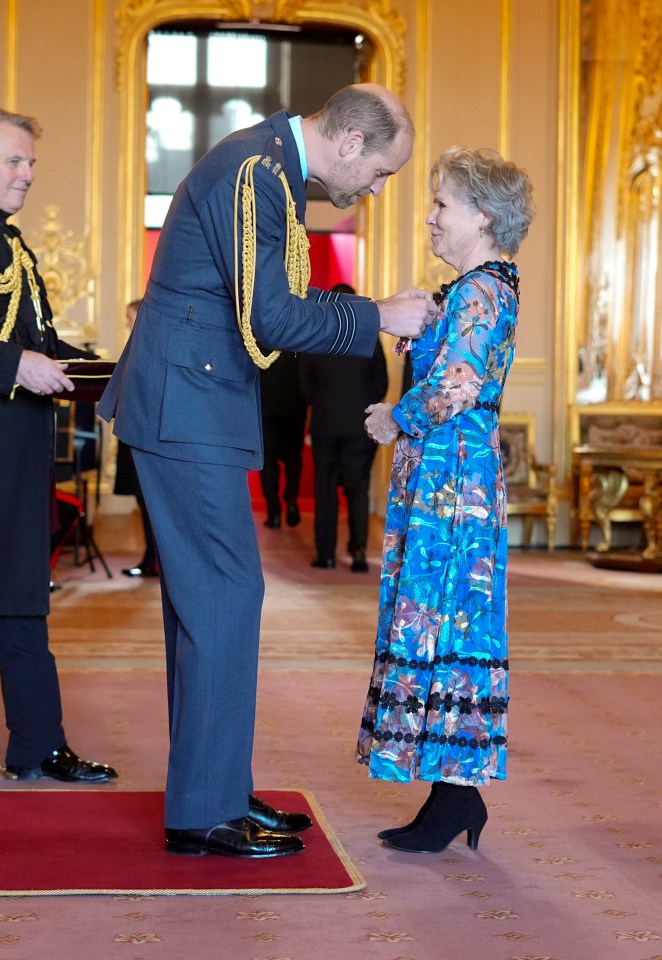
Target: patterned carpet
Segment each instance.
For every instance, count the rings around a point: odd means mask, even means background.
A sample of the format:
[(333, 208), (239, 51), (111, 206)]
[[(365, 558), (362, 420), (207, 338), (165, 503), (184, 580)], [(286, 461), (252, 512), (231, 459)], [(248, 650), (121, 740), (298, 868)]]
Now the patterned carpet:
[[(475, 854), (460, 839), (441, 855), (419, 856), (386, 849), (375, 837), (377, 830), (409, 819), (426, 795), (425, 784), (402, 786), (370, 781), (353, 760), (353, 745), (371, 663), (377, 588), (379, 525), (372, 532), (369, 575), (351, 575), (343, 557), (336, 571), (311, 570), (311, 522), (308, 515), (298, 529), (260, 530), (267, 583), (255, 763), (256, 788), (310, 790), (367, 883), (365, 892), (339, 896), (181, 897), (128, 898), (112, 896), (0, 900), (0, 960), (182, 960), (409, 960), (468, 960), (476, 955), (502, 960), (662, 960), (662, 755), (661, 623), (662, 577), (595, 570), (576, 553), (512, 553), (510, 585), (512, 692), (510, 777), (483, 792), (491, 816)], [(118, 573), (139, 555), (135, 529), (117, 518), (98, 519), (97, 538), (116, 577), (60, 565), (61, 591), (55, 595), (51, 631), (61, 671), (67, 732), (79, 752), (117, 765), (122, 776), (109, 790), (155, 790), (163, 786), (167, 740), (158, 584), (129, 581)], [(68, 789), (51, 781), (40, 781), (33, 789)]]

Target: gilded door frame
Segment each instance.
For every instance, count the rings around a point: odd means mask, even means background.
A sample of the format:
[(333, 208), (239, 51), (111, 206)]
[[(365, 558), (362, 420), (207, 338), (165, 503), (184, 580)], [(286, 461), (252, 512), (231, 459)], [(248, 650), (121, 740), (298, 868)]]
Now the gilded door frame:
[[(370, 66), (369, 79), (402, 94), (404, 83), (404, 36), (406, 28), (405, 19), (390, 9), (388, 0), (365, 0), (361, 6), (325, 0), (234, 0), (123, 0), (116, 12), (118, 35), (116, 55), (116, 78), (120, 99), (120, 141), (118, 285), (118, 316), (122, 315), (123, 306), (141, 288), (143, 259), (143, 203), (146, 174), (143, 147), (146, 131), (146, 39), (149, 32), (163, 23), (181, 20), (201, 20), (256, 23), (329, 24), (356, 29), (372, 42), (375, 54)], [(357, 213), (357, 247), (361, 252), (358, 264), (358, 288), (376, 298), (391, 292), (397, 268), (397, 178), (393, 178), (376, 206), (371, 198), (360, 203)]]

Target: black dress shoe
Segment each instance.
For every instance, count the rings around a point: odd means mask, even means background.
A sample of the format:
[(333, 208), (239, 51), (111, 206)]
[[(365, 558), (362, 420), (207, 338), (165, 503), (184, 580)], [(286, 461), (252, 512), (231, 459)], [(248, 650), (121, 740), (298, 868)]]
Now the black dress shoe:
[(323, 569), (335, 569), (335, 559), (317, 559), (311, 562), (311, 567)]
[(299, 837), (264, 831), (250, 818), (241, 818), (204, 829), (177, 829), (165, 828), (166, 848), (169, 853), (192, 856), (200, 856), (211, 853), (237, 858), (239, 857), (256, 859), (281, 856), (297, 853), (304, 849), (304, 845)]
[(280, 514), (276, 515), (270, 515), (264, 522), (264, 526), (271, 529), (280, 529), (281, 525), (281, 518)]
[(297, 834), (311, 827), (314, 822), (304, 813), (289, 813), (275, 809), (256, 796), (249, 795), (249, 810), (248, 817), (264, 830), (285, 834)]
[(286, 519), (288, 526), (293, 527), (297, 526), (300, 522), (301, 518), (299, 509), (297, 503), (293, 501), (286, 503)]
[(122, 570), (123, 574), (130, 577), (155, 578), (159, 576), (158, 570), (155, 566), (147, 564), (140, 564), (130, 568), (126, 568)]
[(117, 772), (111, 767), (82, 759), (74, 753), (68, 745), (64, 745), (54, 752), (36, 768), (28, 768), (7, 764), (5, 768), (5, 774), (9, 779), (26, 780), (35, 780), (45, 776), (68, 782), (105, 782), (118, 776)]
[(366, 557), (365, 550), (359, 549), (354, 552), (351, 567), (351, 572), (356, 573), (363, 573), (368, 572), (369, 569)]

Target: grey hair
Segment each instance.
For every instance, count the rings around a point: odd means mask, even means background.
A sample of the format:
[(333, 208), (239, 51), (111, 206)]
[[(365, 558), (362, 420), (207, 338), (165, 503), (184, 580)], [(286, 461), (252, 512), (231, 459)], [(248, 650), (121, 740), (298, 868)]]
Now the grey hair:
[(37, 140), (41, 136), (42, 130), (41, 126), (36, 118), (25, 115), (10, 112), (0, 108), (0, 123), (7, 123), (24, 130)]
[(400, 131), (413, 134), (413, 123), (407, 110), (400, 100), (384, 88), (380, 88), (372, 84), (353, 84), (340, 89), (327, 100), (322, 109), (315, 117), (319, 131), (326, 139), (333, 140), (338, 134), (352, 130), (360, 130), (364, 136), (363, 154), (382, 152), (391, 145)]
[(433, 191), (442, 181), (449, 180), (452, 189), (459, 193), (466, 202), (489, 217), (488, 229), (502, 253), (512, 256), (516, 253), (527, 234), (535, 213), (535, 208), (532, 199), (532, 185), (526, 171), (503, 158), (496, 150), (489, 148), (470, 149), (465, 147), (453, 146), (444, 151), (433, 165), (430, 174), (430, 185)]

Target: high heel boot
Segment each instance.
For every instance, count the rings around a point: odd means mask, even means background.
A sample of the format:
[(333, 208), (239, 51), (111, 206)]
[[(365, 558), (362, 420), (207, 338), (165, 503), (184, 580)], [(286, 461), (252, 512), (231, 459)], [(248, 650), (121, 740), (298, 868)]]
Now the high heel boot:
[(420, 823), (429, 807), (433, 801), (434, 795), (440, 785), (436, 782), (431, 784), (431, 790), (426, 800), (411, 822), (401, 827), (391, 828), (380, 831), (377, 835), (381, 839), (386, 839), (390, 837), (399, 835), (410, 831)]
[(467, 831), (467, 845), (473, 850), (477, 849), (481, 832), (488, 818), (487, 809), (477, 788), (461, 786), (441, 781), (431, 793), (431, 801), (417, 825), (403, 833), (387, 837), (383, 842), (388, 846), (408, 852), (425, 853), (439, 852), (447, 848), (458, 835)]

